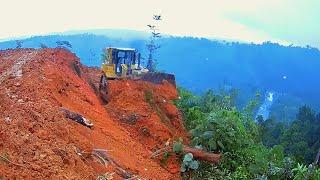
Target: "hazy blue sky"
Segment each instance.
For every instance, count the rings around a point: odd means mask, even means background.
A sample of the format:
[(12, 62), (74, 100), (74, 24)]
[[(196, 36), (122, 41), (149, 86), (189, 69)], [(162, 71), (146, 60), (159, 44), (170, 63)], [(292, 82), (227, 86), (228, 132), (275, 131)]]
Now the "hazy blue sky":
[(191, 36), (239, 40), (258, 43), (269, 40), (289, 44), (293, 43), (299, 45), (304, 45), (308, 44), (320, 48), (320, 0), (204, 0), (126, 0), (53, 0), (0, 0), (1, 6), (0, 14), (1, 18), (0, 39), (21, 36), (25, 36), (43, 34), (73, 30), (105, 28), (122, 29), (147, 30), (146, 24), (151, 23), (153, 13), (161, 13), (164, 19), (159, 26), (162, 32), (174, 35), (187, 35)]

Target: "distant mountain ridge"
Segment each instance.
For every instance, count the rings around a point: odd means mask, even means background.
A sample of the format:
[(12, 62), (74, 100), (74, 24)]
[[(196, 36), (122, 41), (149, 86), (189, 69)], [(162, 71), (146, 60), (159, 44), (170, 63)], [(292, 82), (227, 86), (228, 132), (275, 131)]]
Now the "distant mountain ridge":
[[(320, 72), (320, 50), (310, 47), (302, 47), (284, 46), (274, 43), (268, 42), (261, 44), (248, 44), (244, 43), (210, 40), (203, 38), (181, 37), (174, 37), (166, 36), (159, 41), (161, 47), (156, 54), (156, 58), (158, 63), (158, 69), (168, 72), (176, 74), (178, 85), (190, 89), (195, 92), (202, 92), (209, 88), (216, 89), (226, 86), (236, 87), (245, 93), (246, 99), (257, 91), (272, 91), (283, 94), (288, 94), (303, 99), (303, 103), (311, 104), (314, 107), (319, 107), (320, 97)], [(109, 46), (129, 47), (138, 49), (142, 54), (146, 58), (146, 50), (145, 45), (148, 37), (146, 33), (131, 31), (125, 31), (109, 30), (107, 33), (102, 30), (98, 30), (93, 34), (76, 31), (71, 31), (63, 34), (42, 36), (28, 38), (23, 40), (22, 47), (32, 47), (39, 48), (41, 42), (49, 47), (56, 47), (56, 41), (63, 40), (69, 41), (72, 46), (71, 51), (77, 54), (83, 63), (89, 66), (100, 66), (102, 49)], [(16, 47), (16, 41), (0, 42), (0, 49), (12, 48)]]

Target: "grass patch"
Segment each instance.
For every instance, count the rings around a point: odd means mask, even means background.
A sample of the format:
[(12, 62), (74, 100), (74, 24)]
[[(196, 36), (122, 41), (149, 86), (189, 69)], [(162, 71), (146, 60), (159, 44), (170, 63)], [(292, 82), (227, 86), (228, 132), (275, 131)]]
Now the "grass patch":
[(151, 90), (147, 90), (146, 92), (145, 90), (145, 98), (148, 103), (157, 114), (161, 121), (162, 122), (168, 126), (166, 127), (168, 127), (172, 130), (173, 128), (171, 124), (170, 125), (170, 120), (166, 115), (156, 103), (154, 99), (153, 92)]

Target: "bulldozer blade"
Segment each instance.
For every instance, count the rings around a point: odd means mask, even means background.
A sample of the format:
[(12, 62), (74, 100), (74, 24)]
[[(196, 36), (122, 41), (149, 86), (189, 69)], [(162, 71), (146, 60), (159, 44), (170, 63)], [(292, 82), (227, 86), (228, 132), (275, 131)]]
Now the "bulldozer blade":
[(140, 79), (141, 80), (149, 82), (156, 84), (160, 84), (164, 82), (165, 81), (166, 81), (170, 83), (175, 86), (176, 86), (175, 75), (166, 73), (156, 72), (152, 72), (154, 73), (148, 73), (142, 76)]

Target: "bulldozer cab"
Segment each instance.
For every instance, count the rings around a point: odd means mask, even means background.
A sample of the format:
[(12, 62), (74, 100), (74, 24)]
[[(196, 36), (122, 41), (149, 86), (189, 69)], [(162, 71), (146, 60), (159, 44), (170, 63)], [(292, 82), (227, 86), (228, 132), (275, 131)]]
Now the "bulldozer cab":
[(131, 76), (140, 70), (141, 70), (140, 63), (140, 53), (137, 53), (136, 49), (128, 48), (120, 48), (110, 47), (106, 49), (105, 48), (104, 61), (102, 65), (102, 69), (105, 74), (107, 78), (117, 78)]

